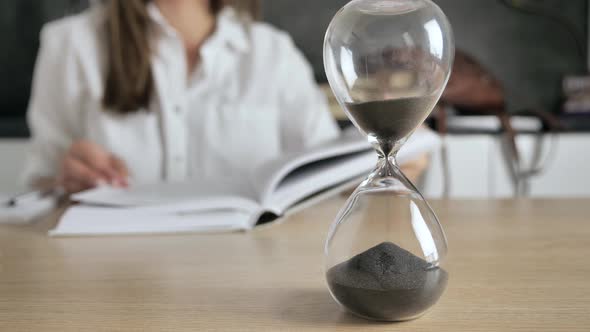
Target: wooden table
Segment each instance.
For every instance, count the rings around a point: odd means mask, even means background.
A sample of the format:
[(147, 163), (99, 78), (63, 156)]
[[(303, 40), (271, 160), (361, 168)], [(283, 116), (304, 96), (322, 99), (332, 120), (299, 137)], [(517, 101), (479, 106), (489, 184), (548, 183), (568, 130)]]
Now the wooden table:
[(286, 222), (243, 234), (193, 235), (99, 238), (48, 238), (35, 227), (0, 226), (0, 331), (154, 330), (291, 331), (321, 330), (346, 331), (590, 331), (590, 200), (484, 201), (440, 201), (433, 204), (445, 226), (450, 245), (447, 268), (450, 274), (449, 288), (435, 308), (420, 319), (402, 323), (373, 323), (343, 313), (330, 297), (323, 278), (322, 253), (328, 226), (343, 201), (334, 199), (291, 217)]

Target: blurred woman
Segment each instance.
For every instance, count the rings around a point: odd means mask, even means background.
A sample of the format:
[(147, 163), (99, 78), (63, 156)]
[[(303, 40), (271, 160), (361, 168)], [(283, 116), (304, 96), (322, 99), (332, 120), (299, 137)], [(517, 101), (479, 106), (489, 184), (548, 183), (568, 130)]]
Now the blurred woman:
[(54, 183), (62, 186), (69, 192), (75, 192), (106, 183), (117, 186), (126, 186), (130, 180), (137, 183), (245, 175), (261, 164), (289, 151), (304, 149), (338, 136), (338, 130), (328, 111), (325, 98), (315, 84), (311, 68), (286, 34), (268, 25), (252, 21), (258, 5), (256, 1), (236, 0), (234, 6), (228, 0), (109, 0), (81, 14), (50, 23), (43, 28), (28, 114), (32, 137), (32, 145), (25, 173), (30, 184)]

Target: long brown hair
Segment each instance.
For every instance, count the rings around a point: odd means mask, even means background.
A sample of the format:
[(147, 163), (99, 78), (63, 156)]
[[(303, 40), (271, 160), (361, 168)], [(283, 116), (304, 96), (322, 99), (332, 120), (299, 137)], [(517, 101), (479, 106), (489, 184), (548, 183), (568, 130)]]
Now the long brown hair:
[[(107, 21), (106, 25), (107, 39), (107, 68), (104, 94), (102, 102), (105, 109), (123, 114), (135, 112), (140, 109), (147, 109), (154, 90), (153, 74), (151, 68), (151, 54), (150, 43), (148, 39), (148, 31), (150, 20), (146, 5), (152, 0), (108, 0), (107, 5)], [(239, 12), (251, 18), (257, 18), (259, 13), (260, 0), (210, 0), (211, 12), (216, 14), (226, 5), (234, 6)]]

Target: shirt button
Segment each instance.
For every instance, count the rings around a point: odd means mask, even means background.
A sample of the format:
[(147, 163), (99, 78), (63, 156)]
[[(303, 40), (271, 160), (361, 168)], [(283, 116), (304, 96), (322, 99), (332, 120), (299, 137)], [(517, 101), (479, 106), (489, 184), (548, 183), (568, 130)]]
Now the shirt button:
[(179, 155), (177, 156), (175, 156), (174, 159), (175, 162), (180, 163), (184, 162), (184, 157)]
[(182, 107), (179, 105), (175, 105), (174, 108), (174, 110), (179, 116), (182, 112)]

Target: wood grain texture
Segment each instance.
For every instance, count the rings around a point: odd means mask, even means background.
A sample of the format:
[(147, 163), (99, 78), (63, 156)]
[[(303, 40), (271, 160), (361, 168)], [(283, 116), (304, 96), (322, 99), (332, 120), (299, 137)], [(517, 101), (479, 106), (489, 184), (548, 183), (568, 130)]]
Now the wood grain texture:
[(323, 244), (329, 225), (343, 201), (334, 199), (292, 216), (283, 223), (261, 228), (249, 233), (136, 237), (84, 238), (48, 238), (42, 232), (41, 224), (31, 227), (0, 226), (0, 331), (119, 331), (305, 331), (309, 330), (354, 331), (589, 331), (590, 319), (590, 200), (450, 201), (432, 202), (446, 229), (451, 251), (446, 265), (450, 275), (449, 287), (440, 302), (422, 318), (404, 323), (375, 323), (356, 318), (341, 311), (329, 295), (323, 276)]

